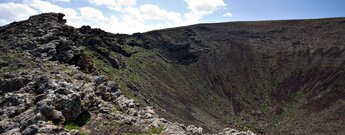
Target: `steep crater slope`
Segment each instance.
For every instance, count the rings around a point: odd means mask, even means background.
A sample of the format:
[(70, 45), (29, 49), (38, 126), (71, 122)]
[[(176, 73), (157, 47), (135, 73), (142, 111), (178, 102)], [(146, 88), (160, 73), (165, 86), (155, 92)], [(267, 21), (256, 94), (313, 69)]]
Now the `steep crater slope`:
[(345, 107), (345, 23), (345, 18), (336, 18), (332, 19), (275, 21), (249, 22), (239, 22), (212, 24), (205, 24), (154, 31), (142, 34), (133, 35), (147, 42), (152, 51), (151, 55), (143, 56), (133, 61), (140, 61), (134, 71), (138, 74), (133, 81), (136, 85), (139, 92), (162, 108), (159, 112), (180, 122), (195, 123), (210, 130), (217, 130), (229, 125), (250, 129), (263, 134), (315, 134), (344, 133)]

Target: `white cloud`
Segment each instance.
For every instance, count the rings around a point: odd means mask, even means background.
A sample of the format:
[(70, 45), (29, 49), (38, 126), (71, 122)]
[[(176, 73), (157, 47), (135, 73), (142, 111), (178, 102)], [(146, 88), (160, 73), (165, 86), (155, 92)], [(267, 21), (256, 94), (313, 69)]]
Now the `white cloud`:
[(98, 6), (104, 6), (108, 7), (108, 8), (113, 10), (120, 11), (123, 7), (127, 7), (134, 6), (136, 4), (137, 0), (88, 0), (89, 3), (94, 4)]
[(11, 3), (0, 3), (0, 10), (1, 8), (0, 17), (0, 25), (6, 24), (11, 22), (13, 21), (17, 21), (21, 20), (26, 19), (30, 16), (36, 14), (38, 14), (38, 12), (34, 9), (26, 5), (18, 3), (14, 3), (10, 2)]
[(228, 13), (224, 13), (223, 16), (230, 17), (232, 17), (234, 15), (230, 12), (226, 12)]
[(140, 9), (141, 13), (144, 18), (144, 19), (151, 20), (162, 20), (176, 22), (180, 22), (181, 20), (181, 14), (176, 12), (173, 12), (162, 9), (161, 10), (158, 6), (150, 4), (144, 4), (146, 5), (141, 5), (139, 9)]
[(222, 0), (185, 0), (185, 2), (186, 2), (188, 6), (187, 8), (193, 12), (201, 12), (205, 14), (210, 13), (211, 13), (217, 9), (221, 7), (222, 7), (226, 6), (225, 2)]
[(185, 24), (189, 24), (198, 23), (202, 17), (203, 18), (206, 15), (212, 14), (215, 11), (221, 8), (226, 6), (224, 0), (183, 0), (187, 3), (188, 7), (186, 7), (190, 10), (189, 12), (184, 14), (184, 16), (186, 20)]
[[(127, 27), (126, 31), (135, 32), (130, 29), (136, 30), (141, 32), (147, 30), (154, 29), (171, 27), (183, 25), (187, 25), (197, 23), (199, 23), (202, 18), (206, 15), (212, 14), (215, 11), (221, 8), (225, 8), (226, 4), (225, 4), (224, 0), (184, 0), (187, 4), (187, 9), (190, 10), (186, 13), (173, 12), (163, 9), (156, 5), (150, 4), (146, 4), (137, 6), (137, 0), (86, 0), (90, 3), (99, 6), (104, 6), (110, 9), (121, 13), (117, 18), (118, 21), (116, 25)], [(160, 25), (156, 24), (152, 24), (148, 25), (147, 22), (154, 22), (156, 21), (160, 21)], [(115, 23), (112, 24), (115, 25)]]
[(118, 5), (125, 6), (132, 6), (136, 4), (137, 0), (117, 0)]
[[(192, 24), (201, 22), (199, 21), (205, 16), (213, 13), (219, 9), (225, 8), (226, 5), (223, 0), (184, 0), (187, 4), (188, 11), (184, 13), (180, 12), (170, 11), (153, 4), (149, 4), (137, 5), (137, 0), (83, 0), (95, 5), (96, 6), (84, 7), (79, 7), (75, 9), (62, 7), (54, 3), (43, 0), (24, 0), (20, 3), (8, 3), (0, 4), (0, 25), (16, 19), (26, 19), (31, 15), (46, 12), (60, 12), (66, 14), (67, 24), (77, 27), (84, 25), (89, 25), (94, 28), (100, 28), (106, 31), (117, 33), (126, 33), (143, 32), (151, 30)], [(103, 8), (106, 7), (116, 13), (116, 15), (105, 15), (102, 11), (96, 8)], [(53, 1), (57, 1), (70, 2), (70, 0), (50, 0)], [(230, 16), (231, 13), (227, 13), (223, 16)]]
[(147, 25), (142, 21), (144, 21), (143, 17), (140, 16), (141, 13), (140, 13), (139, 9), (133, 8), (126, 8), (126, 14), (121, 16), (105, 16), (102, 11), (99, 10), (91, 7), (83, 7), (78, 9), (79, 13), (78, 16), (72, 18), (67, 21), (67, 24), (71, 25), (75, 27), (80, 27), (83, 25), (89, 25), (93, 28), (100, 28), (106, 31), (116, 33), (132, 33), (140, 31), (141, 32), (151, 30), (155, 28), (157, 26)]
[[(182, 15), (180, 13), (176, 12), (168, 11), (164, 9), (162, 9), (156, 5), (150, 4), (143, 4), (145, 5), (141, 5), (138, 7), (125, 7), (120, 10), (121, 15), (117, 16), (117, 22), (111, 22), (111, 26), (113, 26), (112, 30), (122, 33), (127, 33), (142, 32), (151, 30), (155, 29), (166, 28), (175, 26), (180, 23), (182, 19)], [(159, 21), (159, 23), (155, 22)]]
[(99, 5), (97, 6), (103, 5), (107, 5), (111, 6), (116, 5), (116, 2), (112, 0), (88, 0), (89, 3)]
[(124, 8), (121, 12), (122, 12), (121, 19), (122, 17), (122, 21), (131, 21), (140, 22), (144, 22), (144, 19), (139, 9), (130, 7), (126, 7), (128, 8)]
[(80, 18), (85, 20), (86, 21), (95, 21), (96, 23), (99, 22), (103, 22), (108, 20), (108, 18), (107, 18), (103, 15), (102, 11), (96, 9), (91, 7), (82, 7), (84, 8), (79, 8), (80, 14)]
[[(146, 4), (147, 5), (142, 5), (138, 8), (132, 7), (127, 7), (122, 9), (121, 11), (121, 15), (116, 17), (112, 16), (114, 18), (113, 21), (108, 22), (108, 25), (105, 25), (101, 26), (106, 29), (111, 29), (112, 32), (126, 33), (143, 32), (155, 29), (166, 28), (175, 26), (179, 22), (176, 22), (181, 20), (181, 16), (179, 13), (166, 11), (168, 10), (161, 9), (157, 6), (156, 5)], [(159, 23), (155, 24), (149, 24), (146, 22), (157, 22), (155, 21), (159, 21)]]
[(58, 12), (63, 13), (65, 14), (67, 19), (73, 18), (77, 16), (77, 12), (74, 9), (70, 8), (63, 8), (57, 5), (55, 5), (47, 1), (39, 0), (25, 0), (24, 3), (24, 4), (28, 6), (36, 9), (42, 13), (45, 12)]
[(72, 0), (52, 0), (55, 2), (70, 2)]

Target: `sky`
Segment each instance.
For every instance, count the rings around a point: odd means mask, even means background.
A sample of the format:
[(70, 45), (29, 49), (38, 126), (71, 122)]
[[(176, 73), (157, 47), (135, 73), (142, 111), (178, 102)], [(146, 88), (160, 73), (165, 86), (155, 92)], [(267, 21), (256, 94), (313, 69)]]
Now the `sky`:
[(64, 13), (67, 20), (67, 24), (78, 28), (84, 25), (89, 25), (93, 28), (100, 28), (106, 31), (114, 33), (124, 33), (129, 34), (137, 32), (144, 32), (152, 30), (189, 25), (200, 23), (214, 23), (219, 22), (242, 21), (268, 20), (325, 18), (334, 17), (345, 17), (345, 0), (0, 0), (0, 26), (5, 25), (11, 22), (16, 21), (24, 20), (33, 15), (46, 12), (59, 12)]

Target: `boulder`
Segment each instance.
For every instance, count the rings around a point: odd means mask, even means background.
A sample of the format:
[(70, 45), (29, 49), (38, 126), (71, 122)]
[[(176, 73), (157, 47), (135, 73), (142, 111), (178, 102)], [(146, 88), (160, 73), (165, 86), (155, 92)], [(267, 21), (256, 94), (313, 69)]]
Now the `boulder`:
[(187, 126), (186, 130), (187, 134), (194, 135), (202, 135), (202, 133), (203, 129), (201, 127), (197, 127), (193, 125), (188, 125), (190, 126)]

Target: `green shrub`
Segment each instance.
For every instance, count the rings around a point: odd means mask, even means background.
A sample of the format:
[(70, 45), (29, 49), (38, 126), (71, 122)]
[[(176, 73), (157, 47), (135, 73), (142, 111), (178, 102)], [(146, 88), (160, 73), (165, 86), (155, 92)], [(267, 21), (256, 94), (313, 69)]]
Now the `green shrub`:
[(158, 127), (155, 127), (148, 129), (147, 133), (150, 134), (160, 134), (164, 129), (164, 125), (158, 125)]
[(68, 130), (69, 131), (74, 130), (78, 130), (81, 135), (88, 135), (88, 133), (81, 130), (81, 127), (85, 125), (89, 121), (91, 116), (89, 112), (87, 111), (83, 111), (85, 112), (82, 112), (78, 118), (73, 121), (67, 122), (64, 126), (64, 128)]

